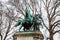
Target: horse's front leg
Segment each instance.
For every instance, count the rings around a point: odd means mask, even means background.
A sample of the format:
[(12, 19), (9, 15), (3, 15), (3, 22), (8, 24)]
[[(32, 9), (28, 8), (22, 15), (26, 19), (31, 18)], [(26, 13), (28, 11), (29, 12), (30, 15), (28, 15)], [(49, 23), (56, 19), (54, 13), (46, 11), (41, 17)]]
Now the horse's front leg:
[(22, 30), (26, 31), (25, 28)]
[(22, 27), (21, 25), (19, 28), (19, 33)]

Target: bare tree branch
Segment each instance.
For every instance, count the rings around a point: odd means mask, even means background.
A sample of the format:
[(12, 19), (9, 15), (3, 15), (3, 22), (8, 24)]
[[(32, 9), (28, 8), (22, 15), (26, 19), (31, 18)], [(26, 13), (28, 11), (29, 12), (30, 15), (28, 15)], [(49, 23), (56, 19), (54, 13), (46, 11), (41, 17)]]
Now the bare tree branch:
[(45, 2), (42, 0), (41, 0), (45, 6), (46, 6)]
[(19, 12), (25, 16), (25, 15), (22, 9), (21, 10), (18, 6), (11, 2), (13, 6), (14, 6), (18, 9), (18, 13)]
[(53, 33), (54, 34), (60, 32), (60, 30), (58, 30)]
[(48, 4), (48, 8), (51, 2), (51, 0), (50, 0)]
[(60, 22), (60, 20), (56, 21), (52, 24), (53, 27), (56, 23)]
[(49, 30), (47, 26), (45, 24), (42, 18), (42, 22), (46, 29)]
[(52, 14), (51, 19), (55, 16), (53, 15), (56, 15), (56, 9), (58, 8), (59, 4), (59, 2), (58, 4), (56, 0), (54, 7), (53, 5), (52, 9), (54, 9), (53, 14), (51, 13)]
[(53, 31), (59, 24), (60, 26), (60, 23), (56, 23), (58, 24), (52, 26), (53, 28), (52, 27)]
[(11, 27), (11, 20), (9, 18), (9, 25), (6, 32), (4, 39), (5, 40), (6, 40), (7, 34), (8, 34)]

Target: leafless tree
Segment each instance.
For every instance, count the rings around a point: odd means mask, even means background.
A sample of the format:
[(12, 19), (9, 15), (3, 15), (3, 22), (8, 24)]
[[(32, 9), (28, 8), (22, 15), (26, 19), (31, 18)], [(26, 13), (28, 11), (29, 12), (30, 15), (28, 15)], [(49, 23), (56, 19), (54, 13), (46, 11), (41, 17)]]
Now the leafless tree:
[[(16, 31), (14, 27), (13, 25), (15, 25), (12, 23), (16, 22), (17, 19), (21, 19), (16, 16), (19, 14), (14, 13), (14, 9), (16, 9), (12, 7), (8, 7), (6, 4), (2, 3), (0, 5), (0, 28), (2, 29), (0, 29), (2, 36), (2, 40), (7, 40), (7, 37), (12, 34), (13, 36), (14, 31), (15, 30)], [(11, 32), (12, 30), (13, 32)], [(3, 10), (3, 8), (4, 8), (4, 9)], [(15, 14), (16, 14), (16, 15), (15, 16)], [(12, 28), (12, 26), (13, 26), (13, 27)]]
[[(40, 0), (42, 1), (44, 5), (44, 10), (47, 12), (45, 14), (47, 14), (48, 26), (46, 24), (44, 20), (42, 18), (42, 21), (46, 29), (48, 30), (49, 34), (49, 38), (47, 39), (54, 40), (53, 37), (56, 33), (60, 32), (60, 29), (58, 29), (60, 26), (60, 19), (56, 19), (60, 16), (60, 0)], [(43, 9), (42, 12), (44, 15), (43, 11)], [(56, 31), (56, 29), (57, 29), (57, 30)]]

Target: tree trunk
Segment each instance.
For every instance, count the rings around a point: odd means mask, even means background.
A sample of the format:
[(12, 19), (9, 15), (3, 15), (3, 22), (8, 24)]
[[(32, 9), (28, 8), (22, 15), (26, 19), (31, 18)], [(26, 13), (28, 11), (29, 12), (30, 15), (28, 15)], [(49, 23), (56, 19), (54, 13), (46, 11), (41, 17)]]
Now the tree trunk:
[(53, 31), (51, 31), (50, 34), (50, 40), (53, 40)]

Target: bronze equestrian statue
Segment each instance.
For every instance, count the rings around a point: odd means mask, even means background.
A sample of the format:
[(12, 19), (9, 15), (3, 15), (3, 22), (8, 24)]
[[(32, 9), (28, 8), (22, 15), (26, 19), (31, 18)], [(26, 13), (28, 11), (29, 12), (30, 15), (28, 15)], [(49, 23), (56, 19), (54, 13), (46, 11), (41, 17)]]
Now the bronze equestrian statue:
[[(17, 26), (21, 25), (19, 29), (19, 32), (21, 28), (24, 27), (23, 31), (24, 30), (25, 32), (27, 28), (27, 30), (33, 29), (33, 31), (37, 30), (40, 31), (40, 28), (38, 27), (42, 26), (43, 27), (41, 22), (42, 16), (41, 18), (41, 14), (34, 14), (36, 15), (32, 16), (29, 9), (27, 7), (25, 12), (26, 14), (24, 19), (18, 20), (15, 26)], [(39, 21), (39, 19), (40, 19), (40, 20)]]

